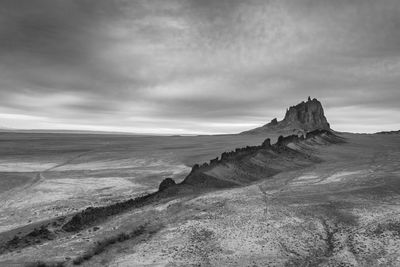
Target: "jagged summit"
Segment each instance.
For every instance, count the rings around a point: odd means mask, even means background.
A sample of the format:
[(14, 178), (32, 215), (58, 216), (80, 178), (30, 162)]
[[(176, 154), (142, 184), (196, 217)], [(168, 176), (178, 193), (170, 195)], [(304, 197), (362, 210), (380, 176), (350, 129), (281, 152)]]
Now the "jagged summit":
[(298, 104), (287, 109), (284, 119), (281, 121), (279, 121), (275, 118), (265, 125), (261, 127), (251, 130), (243, 132), (243, 134), (254, 134), (261, 133), (272, 130), (289, 132), (302, 133), (319, 129), (330, 130), (330, 126), (324, 114), (324, 111), (321, 102), (316, 99), (317, 98), (311, 99), (309, 96), (307, 102), (302, 101), (302, 102)]

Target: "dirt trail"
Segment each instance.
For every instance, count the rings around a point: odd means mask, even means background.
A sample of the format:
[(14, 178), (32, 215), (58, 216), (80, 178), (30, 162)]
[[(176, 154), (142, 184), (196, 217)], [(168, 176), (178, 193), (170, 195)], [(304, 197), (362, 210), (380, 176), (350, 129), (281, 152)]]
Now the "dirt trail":
[(91, 150), (86, 152), (82, 153), (54, 166), (43, 170), (37, 173), (29, 182), (5, 192), (2, 194), (0, 194), (0, 202), (4, 202), (3, 207), (5, 207), (9, 205), (10, 201), (14, 201), (12, 196), (16, 196), (20, 193), (27, 192), (25, 191), (41, 183), (46, 179), (44, 175), (44, 173), (48, 172), (57, 168), (65, 165), (83, 156), (93, 152), (95, 150)]

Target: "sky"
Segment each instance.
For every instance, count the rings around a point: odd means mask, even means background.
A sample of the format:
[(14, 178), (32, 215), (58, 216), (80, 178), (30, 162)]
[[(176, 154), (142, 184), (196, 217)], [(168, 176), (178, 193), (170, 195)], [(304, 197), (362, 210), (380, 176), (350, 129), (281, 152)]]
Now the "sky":
[(67, 0), (1, 0), (0, 5), (0, 126), (19, 129), (54, 129), (114, 131), (160, 134), (198, 134), (235, 133), (260, 126), (274, 118), (283, 119), (286, 108), (305, 100), (310, 96), (321, 101), (327, 118), (333, 129), (340, 131), (371, 132), (400, 129), (400, 0), (394, 0), (199, 0)]

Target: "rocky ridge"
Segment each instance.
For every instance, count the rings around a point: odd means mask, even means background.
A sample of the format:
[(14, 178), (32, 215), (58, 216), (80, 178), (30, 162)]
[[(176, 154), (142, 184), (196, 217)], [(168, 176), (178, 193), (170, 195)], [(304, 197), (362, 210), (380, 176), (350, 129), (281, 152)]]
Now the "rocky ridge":
[(260, 146), (248, 146), (244, 148), (239, 148), (234, 151), (222, 153), (220, 158), (213, 159), (208, 163), (194, 165), (190, 174), (184, 180), (181, 184), (199, 187), (227, 187), (245, 185), (260, 179), (272, 176), (280, 172), (304, 167), (321, 161), (320, 159), (309, 152), (312, 146), (319, 145), (326, 145), (345, 142), (342, 138), (327, 130), (315, 130), (304, 135), (290, 135), (285, 137), (280, 136), (275, 144), (271, 144), (269, 137)]

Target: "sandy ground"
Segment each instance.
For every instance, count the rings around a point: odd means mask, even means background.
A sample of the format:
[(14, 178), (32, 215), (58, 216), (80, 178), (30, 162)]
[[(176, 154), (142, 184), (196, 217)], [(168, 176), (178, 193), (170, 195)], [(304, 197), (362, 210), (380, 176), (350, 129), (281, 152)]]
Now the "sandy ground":
[[(65, 235), (60, 238), (0, 256), (0, 265), (20, 264), (36, 260), (63, 261), (76, 258), (92, 248), (97, 241), (122, 233), (128, 232), (140, 225), (147, 225), (152, 230), (138, 237), (111, 245), (105, 251), (83, 262), (82, 266), (400, 266), (400, 135), (364, 135), (346, 134), (347, 144), (319, 147), (315, 152), (324, 162), (296, 171), (284, 172), (246, 187), (218, 191), (196, 196), (175, 199), (153, 206), (149, 206), (119, 215), (98, 225), (96, 231), (91, 228), (72, 235)], [(131, 187), (140, 190), (140, 185), (118, 174), (101, 182), (95, 177), (87, 178), (82, 187), (93, 191), (82, 191), (82, 195), (95, 192), (110, 187), (110, 192), (119, 192)], [(44, 179), (32, 187), (39, 190), (57, 192), (57, 188), (62, 187), (63, 198), (80, 195), (73, 182), (76, 178), (67, 178), (62, 175), (56, 179)], [(11, 220), (7, 219), (2, 225), (9, 227)]]

